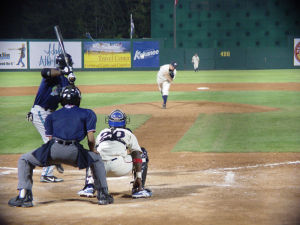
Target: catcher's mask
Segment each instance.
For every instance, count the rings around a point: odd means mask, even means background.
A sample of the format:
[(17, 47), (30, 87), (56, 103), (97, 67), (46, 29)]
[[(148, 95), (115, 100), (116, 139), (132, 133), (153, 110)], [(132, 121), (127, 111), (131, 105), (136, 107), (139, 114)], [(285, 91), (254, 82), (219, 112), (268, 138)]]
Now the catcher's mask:
[(80, 105), (81, 97), (81, 93), (79, 89), (75, 86), (74, 85), (70, 85), (63, 88), (60, 94), (60, 101), (62, 106), (64, 106), (68, 104), (71, 105), (75, 105), (79, 107)]
[(109, 116), (106, 117), (105, 122), (109, 124), (110, 127), (121, 128), (125, 128), (127, 123), (131, 122), (130, 121), (129, 117), (125, 116), (127, 115), (120, 110), (118, 109), (113, 111), (112, 111)]
[[(56, 56), (56, 67), (61, 68), (59, 69), (64, 69), (67, 65), (63, 54), (60, 54)], [(70, 66), (72, 67), (73, 63), (71, 55), (67, 54), (66, 54), (69, 65)]]

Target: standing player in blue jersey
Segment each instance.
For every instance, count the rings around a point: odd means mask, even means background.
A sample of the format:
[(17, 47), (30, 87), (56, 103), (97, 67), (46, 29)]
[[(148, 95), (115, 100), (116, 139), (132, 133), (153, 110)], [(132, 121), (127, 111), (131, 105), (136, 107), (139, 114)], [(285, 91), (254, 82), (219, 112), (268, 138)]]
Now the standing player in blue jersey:
[[(27, 115), (27, 119), (32, 122), (40, 134), (45, 144), (49, 140), (45, 135), (45, 130), (44, 126), (45, 120), (47, 116), (58, 108), (59, 100), (59, 95), (63, 87), (74, 83), (75, 79), (75, 76), (72, 72), (72, 68), (67, 67), (63, 54), (61, 54), (56, 57), (56, 62), (57, 68), (53, 69), (47, 68), (42, 69), (41, 73), (42, 79), (33, 105), (31, 111)], [(54, 169), (54, 165), (43, 168), (42, 174), (40, 180), (42, 182), (60, 182), (64, 180), (53, 175)], [(55, 165), (60, 173), (63, 173), (63, 168), (59, 165)], [(73, 65), (71, 56), (67, 54), (68, 60), (71, 66)], [(64, 76), (67, 75), (67, 77)]]
[[(95, 139), (94, 134), (96, 127), (97, 118), (95, 113), (89, 109), (80, 108), (81, 95), (80, 90), (76, 87), (72, 85), (63, 88), (61, 95), (61, 100), (62, 108), (47, 116), (45, 123), (46, 135), (50, 140), (38, 149), (22, 155), (18, 162), (18, 184), (17, 189), (20, 191), (18, 196), (9, 200), (8, 205), (16, 207), (33, 207), (32, 199), (33, 200), (32, 192), (33, 180), (32, 181), (33, 169), (37, 166), (47, 166), (60, 163), (64, 163), (81, 169), (89, 167), (91, 168), (95, 186), (97, 192), (98, 204), (104, 205), (113, 203), (113, 197), (109, 194), (107, 185), (105, 168), (100, 154), (94, 153), (95, 143)], [(89, 151), (84, 149), (80, 142), (87, 136)]]

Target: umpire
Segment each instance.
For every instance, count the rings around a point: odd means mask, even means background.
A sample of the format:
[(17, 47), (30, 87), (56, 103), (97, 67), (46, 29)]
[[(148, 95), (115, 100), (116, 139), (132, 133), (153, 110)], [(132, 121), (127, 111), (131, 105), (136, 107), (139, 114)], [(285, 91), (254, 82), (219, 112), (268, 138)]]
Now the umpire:
[[(97, 118), (95, 113), (89, 109), (80, 108), (81, 94), (80, 90), (74, 85), (63, 87), (63, 89), (60, 95), (62, 108), (47, 116), (45, 123), (46, 134), (49, 138), (48, 142), (37, 149), (31, 152), (22, 155), (18, 162), (18, 185), (19, 195), (9, 200), (8, 205), (16, 207), (33, 207), (33, 197), (32, 193), (33, 179), (32, 181), (33, 170), (36, 166), (40, 167), (63, 163), (82, 169), (90, 166), (91, 168), (97, 192), (98, 204), (104, 205), (113, 203), (113, 197), (109, 194), (107, 185), (105, 168), (100, 155), (94, 152), (95, 142), (94, 134), (96, 127)], [(80, 143), (85, 137), (87, 135), (88, 144), (90, 151), (85, 150)]]

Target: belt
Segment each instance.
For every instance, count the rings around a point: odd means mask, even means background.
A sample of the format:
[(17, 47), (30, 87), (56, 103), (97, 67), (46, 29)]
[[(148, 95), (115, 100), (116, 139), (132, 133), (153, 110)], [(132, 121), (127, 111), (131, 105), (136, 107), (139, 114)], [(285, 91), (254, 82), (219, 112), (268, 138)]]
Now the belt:
[(113, 159), (110, 160), (112, 161), (117, 160), (117, 158), (113, 158)]
[(75, 142), (77, 141), (72, 141), (58, 140), (56, 138), (55, 142), (59, 144), (65, 145), (69, 145), (77, 143)]
[(49, 111), (48, 110), (51, 112), (54, 112), (54, 110), (49, 108), (44, 108), (45, 111)]

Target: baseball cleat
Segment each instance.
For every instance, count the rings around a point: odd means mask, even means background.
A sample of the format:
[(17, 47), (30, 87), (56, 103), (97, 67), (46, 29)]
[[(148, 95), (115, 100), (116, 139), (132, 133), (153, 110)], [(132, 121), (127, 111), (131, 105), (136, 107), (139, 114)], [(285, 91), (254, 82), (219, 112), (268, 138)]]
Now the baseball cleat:
[(58, 178), (54, 176), (41, 176), (40, 181), (41, 182), (49, 183), (53, 183), (62, 182), (63, 180), (62, 178)]
[(13, 198), (8, 201), (8, 205), (12, 207), (33, 207), (32, 199), (33, 201), (32, 193), (31, 191), (27, 191), (27, 192), (24, 198), (20, 198), (19, 195), (14, 198)]
[(138, 191), (132, 194), (132, 198), (148, 198), (152, 196), (152, 191), (148, 189), (144, 189), (140, 191)]
[(166, 109), (166, 104), (163, 104), (162, 107), (162, 109)]
[(111, 204), (115, 201), (114, 200), (112, 195), (108, 193), (108, 189), (107, 188), (103, 188), (99, 190), (98, 191), (97, 196), (99, 206), (100, 205), (104, 205)]
[(98, 203), (99, 205), (103, 205), (112, 204), (114, 201), (113, 197), (111, 196), (113, 195), (107, 194), (101, 194), (99, 200), (98, 198)]
[(95, 190), (93, 185), (89, 184), (91, 185), (86, 185), (83, 189), (78, 192), (77, 194), (82, 197), (86, 197), (91, 198), (96, 196), (95, 194)]

